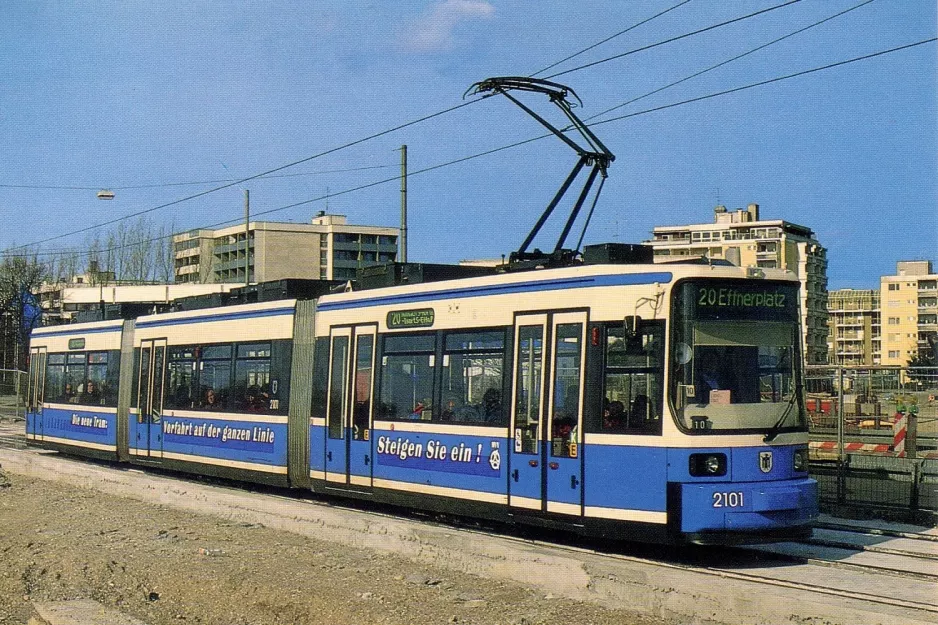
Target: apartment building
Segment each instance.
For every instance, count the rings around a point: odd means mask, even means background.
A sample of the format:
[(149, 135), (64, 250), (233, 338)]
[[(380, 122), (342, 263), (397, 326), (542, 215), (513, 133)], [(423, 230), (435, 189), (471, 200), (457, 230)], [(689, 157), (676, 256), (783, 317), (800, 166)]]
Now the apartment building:
[(829, 333), (828, 340), (828, 359), (830, 364), (846, 366), (882, 365), (881, 316), (880, 291), (873, 289), (869, 290), (841, 289), (828, 292)]
[(826, 364), (828, 347), (827, 298), (827, 261), (826, 250), (818, 241), (810, 228), (781, 220), (760, 220), (759, 204), (749, 204), (747, 208), (730, 211), (722, 204), (714, 209), (714, 219), (712, 223), (654, 227), (652, 240), (645, 242), (654, 247), (655, 262), (666, 262), (674, 257), (694, 257), (712, 260), (724, 260), (743, 267), (788, 269), (796, 274), (801, 282), (801, 309), (803, 332), (802, 348), (807, 364)]
[(395, 261), (400, 230), (396, 228), (348, 224), (345, 216), (320, 213), (307, 224), (272, 222), (252, 222), (216, 230), (200, 229), (173, 236), (176, 283), (252, 283), (294, 278), (338, 280), (354, 279), (358, 268)]
[(907, 365), (910, 360), (930, 351), (930, 341), (938, 332), (938, 277), (935, 273), (931, 261), (898, 261), (896, 275), (881, 276), (882, 365)]

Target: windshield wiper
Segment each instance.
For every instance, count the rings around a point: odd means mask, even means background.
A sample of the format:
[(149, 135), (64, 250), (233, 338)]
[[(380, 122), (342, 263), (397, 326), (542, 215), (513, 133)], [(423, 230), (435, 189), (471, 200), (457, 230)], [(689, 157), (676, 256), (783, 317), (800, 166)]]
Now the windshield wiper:
[(764, 437), (762, 442), (766, 443), (770, 442), (776, 438), (780, 432), (782, 424), (786, 421), (796, 403), (799, 393), (795, 392), (779, 418)]

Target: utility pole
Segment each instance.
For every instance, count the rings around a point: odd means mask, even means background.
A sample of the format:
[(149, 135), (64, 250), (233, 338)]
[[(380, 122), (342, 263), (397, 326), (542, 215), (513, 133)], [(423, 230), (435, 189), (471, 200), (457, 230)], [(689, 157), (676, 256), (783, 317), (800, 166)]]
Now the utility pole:
[(244, 262), (245, 274), (245, 286), (250, 286), (250, 231), (249, 227), (250, 211), (250, 202), (249, 189), (244, 189), (245, 199), (245, 258)]
[(399, 247), (399, 256), (400, 262), (407, 263), (407, 144), (401, 146), (401, 225)]

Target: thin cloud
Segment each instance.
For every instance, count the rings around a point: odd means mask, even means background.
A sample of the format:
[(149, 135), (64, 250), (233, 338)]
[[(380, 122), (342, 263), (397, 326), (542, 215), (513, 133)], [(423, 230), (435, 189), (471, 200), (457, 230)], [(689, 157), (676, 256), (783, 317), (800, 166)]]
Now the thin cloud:
[(495, 13), (495, 7), (485, 0), (444, 0), (433, 6), (402, 34), (401, 41), (403, 48), (412, 52), (430, 52), (451, 49), (454, 45), (453, 31), (462, 22), (481, 19), (491, 19)]

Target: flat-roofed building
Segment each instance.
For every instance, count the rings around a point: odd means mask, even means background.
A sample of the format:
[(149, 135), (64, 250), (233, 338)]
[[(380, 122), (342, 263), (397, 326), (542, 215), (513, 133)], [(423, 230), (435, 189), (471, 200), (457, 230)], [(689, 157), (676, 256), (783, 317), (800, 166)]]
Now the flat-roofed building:
[(896, 275), (882, 276), (880, 281), (883, 334), (882, 364), (907, 366), (911, 359), (930, 353), (932, 342), (938, 334), (938, 277), (935, 273), (931, 261), (898, 261)]
[(880, 290), (841, 289), (828, 292), (829, 333), (828, 342), (828, 359), (830, 364), (849, 366), (865, 366), (882, 364), (882, 358)]
[(329, 215), (321, 212), (308, 224), (277, 222), (254, 222), (215, 230), (199, 229), (173, 236), (176, 282), (225, 283), (265, 282), (292, 278), (338, 280), (354, 279), (358, 268), (395, 261), (400, 232), (399, 228), (348, 224), (344, 215)]
[(801, 281), (801, 312), (803, 331), (802, 348), (807, 364), (826, 364), (828, 344), (827, 303), (827, 261), (826, 250), (819, 242), (810, 228), (781, 220), (760, 220), (758, 204), (749, 204), (747, 208), (730, 211), (723, 205), (714, 208), (714, 219), (712, 223), (654, 227), (652, 240), (645, 242), (653, 246), (656, 262), (665, 262), (676, 257), (693, 257), (727, 261), (742, 267), (787, 269), (795, 273)]
[(179, 299), (190, 297), (226, 293), (238, 284), (169, 284), (151, 283), (145, 284), (115, 281), (109, 282), (88, 280), (87, 274), (73, 278), (70, 282), (48, 283), (41, 286), (37, 295), (42, 313), (41, 325), (54, 325), (76, 321), (84, 313), (103, 310), (107, 306), (115, 305), (136, 306), (140, 309), (150, 308), (149, 312), (162, 311)]

